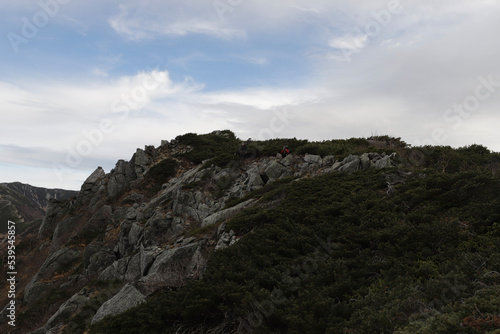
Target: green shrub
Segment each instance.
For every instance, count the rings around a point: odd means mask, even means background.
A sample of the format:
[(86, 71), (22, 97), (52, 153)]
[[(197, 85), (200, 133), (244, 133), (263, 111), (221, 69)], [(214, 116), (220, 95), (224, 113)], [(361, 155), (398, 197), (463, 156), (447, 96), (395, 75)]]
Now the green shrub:
[(176, 137), (176, 140), (180, 143), (187, 146), (191, 146), (193, 149), (185, 154), (184, 157), (196, 164), (198, 164), (206, 160), (212, 159), (211, 163), (224, 167), (229, 162), (237, 158), (235, 155), (238, 149), (239, 141), (231, 131), (227, 130), (223, 131), (218, 131), (202, 135), (191, 133)]
[(167, 182), (170, 178), (175, 176), (177, 172), (178, 162), (173, 159), (170, 158), (163, 160), (149, 169), (145, 176), (144, 184), (153, 184), (153, 191), (156, 192), (160, 190), (162, 185)]

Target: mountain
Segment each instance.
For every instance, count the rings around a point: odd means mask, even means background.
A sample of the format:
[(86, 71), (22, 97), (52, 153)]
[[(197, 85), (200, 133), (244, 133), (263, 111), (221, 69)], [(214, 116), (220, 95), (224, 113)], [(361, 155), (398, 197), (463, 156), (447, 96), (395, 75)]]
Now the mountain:
[(66, 200), (71, 197), (76, 195), (78, 192), (59, 189), (48, 189), (36, 187), (18, 182), (13, 183), (0, 183), (0, 217), (1, 221), (0, 228), (0, 233), (5, 233), (7, 229), (5, 222), (9, 220), (13, 221), (17, 223), (28, 222), (43, 218), (50, 200)]
[[(314, 142), (294, 138), (247, 142), (245, 149), (232, 132), (225, 130), (202, 135), (189, 133), (156, 147), (139, 148), (129, 161), (120, 160), (108, 174), (100, 166), (87, 178), (77, 196), (66, 201), (51, 201), (38, 230), (26, 234), (16, 243), (16, 298), (8, 300), (8, 286), (1, 288), (0, 331), (14, 333), (434, 333), (492, 333), (500, 329), (500, 248), (500, 155), (476, 144), (457, 149), (439, 146), (411, 147), (399, 138), (385, 136)], [(292, 153), (285, 157), (277, 154), (285, 144)], [(7, 308), (14, 299), (16, 311)]]

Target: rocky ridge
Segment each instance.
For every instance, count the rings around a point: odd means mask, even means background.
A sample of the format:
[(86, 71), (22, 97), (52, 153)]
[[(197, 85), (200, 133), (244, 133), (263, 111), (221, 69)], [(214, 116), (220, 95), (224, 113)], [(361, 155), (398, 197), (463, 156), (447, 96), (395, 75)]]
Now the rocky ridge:
[[(47, 313), (38, 329), (31, 329), (33, 333), (55, 333), (70, 332), (79, 326), (87, 326), (107, 316), (122, 312), (140, 303), (159, 289), (181, 287), (189, 280), (201, 277), (212, 252), (232, 245), (242, 237), (225, 229), (225, 222), (247, 208), (258, 205), (258, 198), (244, 197), (255, 191), (284, 178), (292, 180), (336, 172), (352, 173), (359, 170), (374, 168), (380, 169), (394, 166), (393, 155), (375, 153), (355, 154), (338, 161), (334, 156), (304, 155), (291, 154), (284, 158), (277, 156), (234, 161), (224, 168), (204, 163), (197, 165), (185, 160), (183, 156), (191, 147), (164, 141), (158, 149), (151, 146), (138, 150), (129, 161), (119, 160), (114, 169), (107, 174), (100, 166), (87, 178), (77, 196), (65, 202), (51, 201), (37, 235), (38, 244), (33, 251), (48, 254), (34, 276), (19, 284), (23, 291), (19, 305), (28, 310), (61, 288), (70, 295), (58, 308)], [(176, 162), (177, 168), (157, 192), (152, 190), (150, 176), (156, 166), (169, 159)], [(388, 193), (391, 188), (388, 180)]]

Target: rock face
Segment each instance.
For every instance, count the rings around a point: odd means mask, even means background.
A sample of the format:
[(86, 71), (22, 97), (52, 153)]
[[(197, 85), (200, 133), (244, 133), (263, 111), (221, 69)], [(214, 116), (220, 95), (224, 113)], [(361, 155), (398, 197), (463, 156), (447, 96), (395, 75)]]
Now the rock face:
[[(225, 168), (203, 165), (195, 165), (177, 156), (192, 150), (173, 141), (163, 143), (160, 148), (149, 147), (138, 149), (129, 161), (120, 160), (108, 174), (100, 166), (86, 179), (76, 197), (66, 202), (53, 200), (48, 203), (47, 211), (36, 234), (40, 244), (37, 249), (46, 256), (38, 271), (24, 288), (24, 303), (29, 306), (55, 289), (65, 289), (72, 297), (62, 303), (59, 308), (37, 332), (44, 333), (57, 332), (88, 303), (95, 292), (89, 282), (96, 282), (99, 287), (114, 282), (123, 288), (116, 294), (108, 296), (106, 301), (88, 321), (94, 323), (108, 315), (115, 315), (136, 305), (159, 289), (181, 287), (190, 280), (202, 277), (210, 254), (235, 244), (241, 238), (233, 230), (225, 230), (226, 222), (245, 210), (259, 204), (258, 196), (251, 193), (286, 177), (302, 178), (337, 172), (350, 173), (371, 168), (387, 168), (393, 166), (392, 156), (375, 153), (348, 156), (338, 160), (334, 156), (294, 155), (249, 159)], [(153, 167), (166, 159), (176, 159), (178, 166), (175, 172), (155, 187), (153, 193), (148, 178)], [(389, 186), (399, 181), (390, 179)]]
[(123, 287), (121, 291), (109, 300), (104, 303), (98, 310), (91, 322), (92, 324), (100, 320), (109, 315), (113, 315), (121, 313), (141, 303), (145, 300), (145, 296), (140, 292), (131, 284), (128, 284)]
[(251, 206), (257, 201), (253, 199), (250, 199), (233, 207), (223, 210), (217, 212), (204, 219), (201, 226), (205, 226), (213, 224), (219, 221), (222, 221), (227, 220), (233, 217), (240, 212), (246, 208)]
[(81, 188), (81, 192), (86, 193), (90, 192), (94, 190), (95, 193), (95, 191), (93, 188), (97, 185), (99, 180), (103, 178), (105, 175), (105, 173), (102, 167), (98, 167), (84, 182)]
[(185, 284), (188, 279), (199, 277), (206, 264), (206, 260), (201, 253), (204, 246), (204, 242), (199, 243), (192, 243), (165, 250), (155, 258), (146, 276), (142, 277), (139, 281), (139, 285), (149, 294), (160, 288), (171, 287), (179, 287)]

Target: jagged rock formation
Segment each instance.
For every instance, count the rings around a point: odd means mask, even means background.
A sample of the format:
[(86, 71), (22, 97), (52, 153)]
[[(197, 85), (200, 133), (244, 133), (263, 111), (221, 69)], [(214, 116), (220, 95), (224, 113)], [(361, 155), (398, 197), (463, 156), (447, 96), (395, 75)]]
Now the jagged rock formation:
[[(46, 317), (46, 321), (35, 333), (49, 332), (60, 333), (75, 316), (82, 317), (81, 309), (85, 309), (86, 324), (93, 323), (108, 315), (114, 315), (139, 303), (159, 289), (181, 287), (189, 280), (201, 277), (211, 252), (233, 245), (240, 238), (232, 231), (225, 231), (223, 223), (245, 209), (258, 204), (257, 198), (250, 198), (234, 205), (230, 203), (287, 176), (293, 179), (316, 176), (336, 172), (351, 173), (362, 169), (390, 167), (394, 165), (390, 155), (374, 153), (350, 156), (338, 161), (334, 156), (300, 155), (291, 154), (286, 157), (265, 157), (233, 162), (225, 168), (203, 164), (195, 165), (181, 157), (192, 148), (173, 142), (163, 142), (159, 148), (148, 146), (145, 150), (139, 149), (128, 162), (123, 160), (118, 161), (114, 169), (107, 174), (100, 166), (86, 179), (76, 197), (66, 202), (53, 201), (48, 204), (47, 212), (38, 231), (39, 246), (34, 251), (46, 252), (47, 256), (35, 274), (29, 281), (20, 283), (23, 293), (22, 304), (28, 308), (63, 287), (71, 297)], [(97, 290), (92, 284), (107, 285), (111, 281), (124, 287), (104, 300), (91, 299), (92, 291)], [(151, 188), (159, 180), (152, 177), (166, 160), (176, 162), (175, 173), (162, 180), (161, 189), (157, 192)], [(203, 229), (191, 235), (186, 234), (197, 228), (207, 228), (220, 223), (215, 231), (206, 234)], [(38, 198), (38, 203), (46, 203)]]

